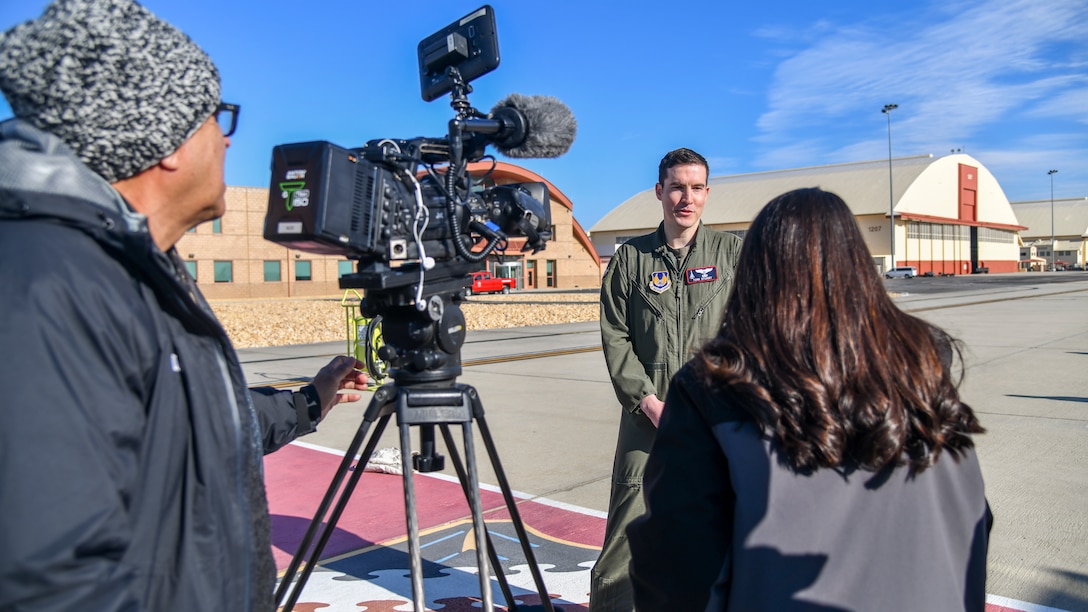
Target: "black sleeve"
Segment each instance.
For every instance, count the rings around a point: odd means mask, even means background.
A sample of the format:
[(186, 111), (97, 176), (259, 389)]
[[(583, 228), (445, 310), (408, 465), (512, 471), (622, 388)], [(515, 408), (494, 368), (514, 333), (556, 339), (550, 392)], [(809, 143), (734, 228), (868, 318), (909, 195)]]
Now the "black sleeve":
[(299, 437), (315, 431), (317, 422), (320, 416), (320, 407), (316, 392), (308, 386), (296, 392), (264, 387), (250, 389), (250, 396), (253, 403), (260, 431), (264, 455), (275, 451)]
[(691, 378), (683, 379), (686, 367), (674, 380), (645, 470), (644, 493), (647, 511), (627, 527), (632, 557), (630, 569), (636, 607), (640, 611), (705, 609), (711, 589), (720, 576), (727, 576), (731, 545), (734, 501), (727, 461), (709, 425), (696, 408), (689, 388), (695, 383)]

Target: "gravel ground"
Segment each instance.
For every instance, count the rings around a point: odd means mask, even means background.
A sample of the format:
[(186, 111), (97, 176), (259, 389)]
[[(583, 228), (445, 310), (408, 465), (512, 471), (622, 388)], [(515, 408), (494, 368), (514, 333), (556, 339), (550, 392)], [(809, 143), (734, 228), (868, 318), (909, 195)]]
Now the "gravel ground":
[[(337, 298), (295, 298), (209, 301), (211, 306), (237, 348), (266, 347), (334, 341), (347, 341), (347, 310)], [(597, 293), (532, 293), (503, 295), (478, 295), (468, 298), (462, 305), (468, 330), (595, 321), (600, 317)]]

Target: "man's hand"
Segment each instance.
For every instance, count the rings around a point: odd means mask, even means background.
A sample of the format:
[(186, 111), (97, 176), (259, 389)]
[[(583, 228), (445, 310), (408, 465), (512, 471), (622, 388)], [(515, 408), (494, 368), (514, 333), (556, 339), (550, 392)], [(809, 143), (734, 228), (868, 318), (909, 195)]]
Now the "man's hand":
[(655, 428), (657, 428), (665, 405), (663, 401), (659, 400), (656, 395), (652, 394), (643, 398), (639, 404), (639, 409), (648, 417)]
[(365, 370), (365, 364), (352, 357), (340, 355), (334, 358), (316, 374), (311, 383), (318, 394), (321, 404), (321, 419), (325, 417), (332, 407), (342, 402), (353, 402), (361, 399), (361, 393), (351, 393), (341, 394), (337, 392), (341, 389), (366, 389), (368, 380), (367, 374), (360, 370)]

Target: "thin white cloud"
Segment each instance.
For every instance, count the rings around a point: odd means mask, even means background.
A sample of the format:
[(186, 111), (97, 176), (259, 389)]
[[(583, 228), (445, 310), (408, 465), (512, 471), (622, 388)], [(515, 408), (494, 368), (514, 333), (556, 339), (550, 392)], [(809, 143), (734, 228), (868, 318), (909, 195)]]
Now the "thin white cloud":
[[(809, 31), (810, 45), (778, 64), (768, 97), (769, 109), (759, 118), (759, 142), (764, 148), (756, 163), (770, 168), (848, 160), (838, 156), (870, 159), (886, 152), (886, 144), (873, 137), (872, 126), (883, 104), (894, 102), (902, 106), (892, 116), (898, 147), (903, 153), (940, 152), (958, 144), (1004, 132), (1014, 133), (1021, 115), (1085, 122), (1084, 88), (1073, 88), (1084, 73), (1080, 65), (1087, 51), (1082, 33), (1088, 29), (1088, 15), (1082, 0), (993, 0), (983, 3), (945, 3), (922, 9), (914, 18), (875, 20), (834, 27), (823, 21)], [(788, 31), (765, 28), (759, 36), (795, 43), (807, 37), (790, 37)], [(854, 144), (842, 145), (855, 131), (860, 136)]]
[[(1040, 101), (1028, 114), (1034, 116), (1045, 118), (1059, 118), (1070, 117), (1082, 124), (1088, 124), (1088, 79), (1079, 79), (1086, 83), (1082, 86), (1053, 94)], [(1085, 134), (1079, 135), (1083, 138)]]

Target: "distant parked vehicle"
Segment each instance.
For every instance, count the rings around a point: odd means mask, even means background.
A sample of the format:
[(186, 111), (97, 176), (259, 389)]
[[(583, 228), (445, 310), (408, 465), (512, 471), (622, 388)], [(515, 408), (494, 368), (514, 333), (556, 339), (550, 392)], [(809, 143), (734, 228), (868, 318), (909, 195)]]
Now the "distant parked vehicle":
[(508, 294), (512, 288), (516, 286), (516, 280), (511, 278), (494, 277), (490, 272), (480, 271), (472, 274), (472, 283), (470, 287), (466, 288), (465, 295), (481, 294), (488, 293), (497, 293)]
[(885, 278), (889, 279), (898, 278), (904, 278), (911, 279), (918, 275), (916, 267), (910, 266), (901, 266), (888, 271), (885, 275)]

